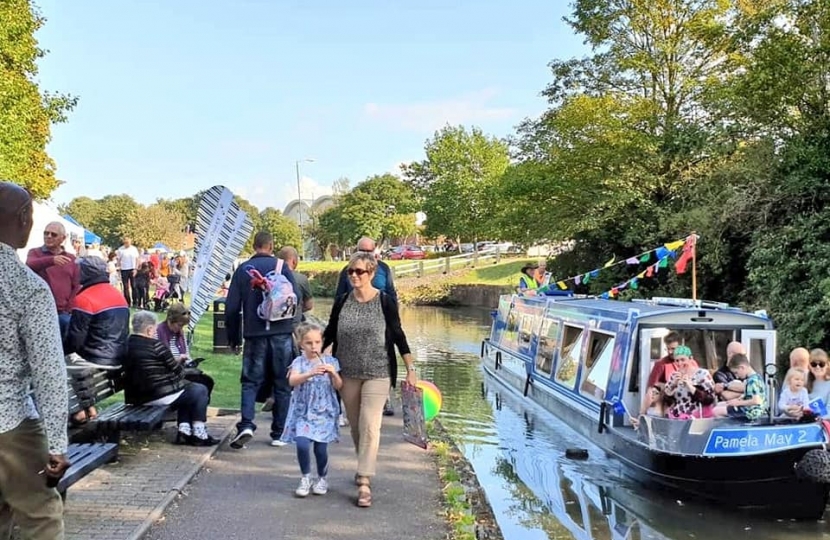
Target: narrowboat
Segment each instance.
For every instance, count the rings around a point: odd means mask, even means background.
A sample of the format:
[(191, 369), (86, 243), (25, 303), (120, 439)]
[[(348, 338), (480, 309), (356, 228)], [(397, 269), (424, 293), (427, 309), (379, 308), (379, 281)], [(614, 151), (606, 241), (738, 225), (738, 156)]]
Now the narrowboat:
[[(774, 413), (776, 334), (772, 321), (762, 312), (750, 313), (722, 303), (687, 299), (659, 298), (631, 302), (567, 296), (530, 296), (506, 295), (500, 298), (489, 337), (482, 342), (483, 367), (492, 377), (545, 408), (622, 463), (624, 472), (642, 483), (676, 492), (682, 497), (713, 502), (721, 508), (756, 509), (780, 518), (821, 518), (828, 502), (827, 429), (822, 422), (799, 423), (781, 419)], [(685, 420), (640, 416), (636, 430), (631, 415), (638, 416), (652, 366), (667, 354), (662, 339), (671, 331), (678, 332), (701, 366), (715, 370), (723, 360), (728, 342), (741, 341), (755, 370), (767, 380), (768, 403), (774, 404), (768, 416), (752, 422), (729, 418), (706, 418)]]

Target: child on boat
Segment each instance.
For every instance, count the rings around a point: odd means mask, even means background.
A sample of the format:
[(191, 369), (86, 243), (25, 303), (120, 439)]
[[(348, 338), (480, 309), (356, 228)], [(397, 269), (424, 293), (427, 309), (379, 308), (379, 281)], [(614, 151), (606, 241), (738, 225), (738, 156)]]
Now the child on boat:
[[(299, 497), (305, 497), (311, 492), (317, 495), (327, 494), (327, 447), (329, 442), (336, 442), (339, 438), (338, 422), (339, 402), (336, 392), (342, 385), (339, 362), (335, 357), (322, 355), (322, 328), (316, 324), (301, 323), (295, 332), (296, 340), (302, 353), (291, 364), (288, 371), (288, 382), (294, 389), (292, 393), (284, 431), (281, 437), (282, 442), (295, 442), (302, 478), (294, 494)], [(318, 478), (313, 484), (310, 477), (312, 444), (316, 461)]]
[(665, 408), (662, 391), (656, 384), (649, 389), (649, 401), (646, 415), (656, 417), (661, 417), (665, 416)]
[(807, 377), (806, 373), (802, 370), (797, 368), (792, 368), (787, 371), (779, 400), (778, 406), (780, 414), (795, 418), (799, 418), (804, 415), (804, 410), (809, 408), (809, 399), (808, 392), (805, 386)]
[(764, 380), (754, 371), (747, 356), (743, 354), (735, 354), (727, 363), (728, 367), (738, 379), (745, 381), (744, 396), (719, 403), (714, 410), (714, 416), (719, 417), (729, 417), (750, 420), (756, 420), (763, 416), (767, 404)]

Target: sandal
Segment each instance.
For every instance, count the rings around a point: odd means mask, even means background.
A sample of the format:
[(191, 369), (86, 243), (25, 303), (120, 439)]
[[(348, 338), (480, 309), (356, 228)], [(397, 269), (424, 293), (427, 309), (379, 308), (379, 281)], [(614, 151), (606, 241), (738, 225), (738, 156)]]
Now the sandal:
[(357, 506), (363, 508), (369, 508), (372, 504), (372, 497), (371, 490), (368, 484), (362, 484), (358, 489)]

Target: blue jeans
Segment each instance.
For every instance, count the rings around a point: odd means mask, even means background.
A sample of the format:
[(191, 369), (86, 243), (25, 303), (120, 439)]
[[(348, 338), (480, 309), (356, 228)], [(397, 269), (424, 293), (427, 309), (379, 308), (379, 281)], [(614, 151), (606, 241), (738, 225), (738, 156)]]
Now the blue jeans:
[(185, 386), (183, 392), (173, 404), (177, 411), (177, 424), (185, 423), (190, 424), (194, 422), (206, 422), (206, 416), (209, 399), (209, 395), (207, 387), (198, 383), (191, 382)]
[(62, 341), (66, 339), (70, 323), (71, 315), (70, 313), (58, 313), (58, 318), (61, 337)]
[(254, 423), (257, 393), (265, 378), (266, 366), (270, 365), (274, 377), (273, 394), (274, 404), (272, 412), (271, 439), (277, 439), (282, 435), (290, 401), (291, 390), (287, 380), (287, 370), (293, 359), (293, 340), (291, 334), (278, 334), (270, 336), (246, 338), (244, 343), (241, 380), (241, 421), (236, 425), (239, 431), (249, 428), (255, 431), (257, 425)]
[(296, 445), (298, 460), (302, 475), (309, 475), (311, 471), (311, 446), (313, 445), (318, 477), (325, 477), (327, 474), (327, 466), (328, 458), (327, 451), (328, 443), (317, 442), (304, 437), (296, 437), (294, 441)]

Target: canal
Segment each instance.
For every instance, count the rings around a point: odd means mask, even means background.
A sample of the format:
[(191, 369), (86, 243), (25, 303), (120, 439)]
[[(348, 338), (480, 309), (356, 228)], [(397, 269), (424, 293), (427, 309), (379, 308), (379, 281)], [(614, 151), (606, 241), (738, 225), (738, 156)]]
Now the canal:
[[(422, 378), (433, 381), (443, 392), (443, 407), (439, 417), (473, 467), (493, 509), (506, 540), (607, 540), (674, 540), (698, 538), (777, 540), (811, 540), (830, 537), (825, 521), (805, 523), (765, 519), (761, 516), (722, 512), (710, 506), (698, 505), (653, 491), (647, 491), (623, 477), (619, 464), (608, 458), (588, 440), (574, 432), (555, 417), (484, 373), (479, 361), (481, 341), (489, 332), (490, 310), (470, 308), (405, 307), (401, 308), (402, 321)], [(590, 457), (583, 462), (565, 458), (565, 448), (588, 448)], [(317, 300), (316, 314), (328, 314), (331, 303)]]

